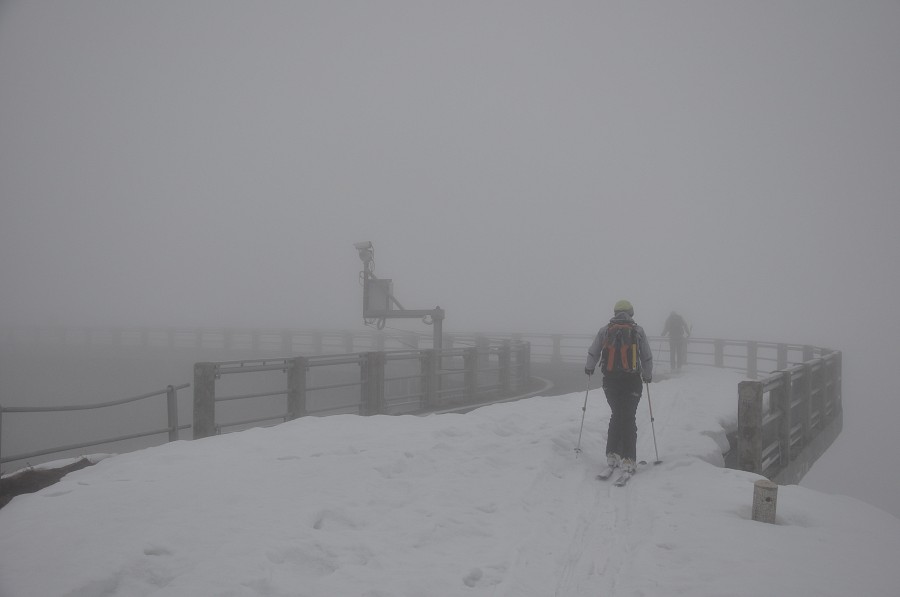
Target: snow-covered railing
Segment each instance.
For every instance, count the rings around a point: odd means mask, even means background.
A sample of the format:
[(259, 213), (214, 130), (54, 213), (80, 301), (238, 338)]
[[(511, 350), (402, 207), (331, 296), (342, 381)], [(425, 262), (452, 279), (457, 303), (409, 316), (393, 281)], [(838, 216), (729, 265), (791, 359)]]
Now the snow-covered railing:
[(184, 384), (177, 386), (168, 385), (166, 389), (127, 398), (94, 404), (71, 406), (26, 407), (4, 407), (0, 404), (0, 440), (2, 440), (2, 431), (4, 419), (4, 413), (45, 413), (83, 410), (104, 409), (160, 396), (166, 396), (167, 418), (167, 426), (129, 434), (86, 442), (43, 449), (4, 457), (0, 454), (0, 464), (33, 458), (40, 456), (135, 439), (159, 434), (168, 433), (170, 441), (178, 440), (178, 430), (190, 428), (190, 425), (178, 425), (177, 394), (178, 390), (186, 388), (191, 384)]

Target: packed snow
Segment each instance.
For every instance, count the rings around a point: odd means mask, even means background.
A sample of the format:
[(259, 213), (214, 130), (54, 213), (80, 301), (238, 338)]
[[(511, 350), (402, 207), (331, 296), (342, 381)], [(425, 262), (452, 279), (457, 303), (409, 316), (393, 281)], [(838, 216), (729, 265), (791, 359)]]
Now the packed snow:
[[(655, 424), (651, 428), (646, 391), (638, 411), (638, 457), (648, 462), (623, 489), (594, 478), (603, 462), (608, 409), (601, 389), (585, 392), (492, 405), (462, 415), (309, 417), (279, 425), (193, 441), (182, 441), (104, 459), (35, 494), (18, 496), (0, 512), (0, 597), (232, 597), (614, 596), (900, 596), (900, 519), (854, 499), (786, 485), (778, 489), (776, 525), (751, 520), (753, 485), (759, 476), (722, 468), (727, 431), (736, 425), (738, 373), (699, 366), (650, 386)], [(584, 415), (581, 455), (575, 452)]]

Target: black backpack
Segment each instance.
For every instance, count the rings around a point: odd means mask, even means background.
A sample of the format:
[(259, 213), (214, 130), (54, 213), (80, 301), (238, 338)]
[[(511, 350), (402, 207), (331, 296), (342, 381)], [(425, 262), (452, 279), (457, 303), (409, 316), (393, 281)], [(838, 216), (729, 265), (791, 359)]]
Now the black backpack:
[(616, 322), (608, 325), (601, 355), (601, 364), (604, 375), (617, 375), (638, 373), (641, 369), (639, 341), (638, 333), (634, 323)]

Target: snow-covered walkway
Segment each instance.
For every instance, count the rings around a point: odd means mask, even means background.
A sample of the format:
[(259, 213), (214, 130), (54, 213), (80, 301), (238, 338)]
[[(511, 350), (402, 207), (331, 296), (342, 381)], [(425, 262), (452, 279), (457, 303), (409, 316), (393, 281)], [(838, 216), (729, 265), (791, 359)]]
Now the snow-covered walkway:
[[(0, 597), (214, 596), (343, 597), (357, 596), (636, 597), (687, 595), (897, 596), (900, 592), (900, 520), (854, 499), (820, 494), (794, 485), (778, 489), (778, 525), (750, 521), (754, 475), (721, 468), (726, 429), (735, 425), (738, 373), (699, 367), (650, 386), (661, 465), (646, 464), (624, 489), (594, 479), (602, 461), (608, 410), (601, 389), (590, 391), (580, 457), (575, 452), (585, 393), (493, 405), (462, 415), (305, 418), (268, 429), (258, 429), (191, 442), (179, 442), (107, 459), (33, 495), (18, 497), (0, 512)], [(639, 409), (639, 457), (652, 463), (655, 457), (645, 394)]]

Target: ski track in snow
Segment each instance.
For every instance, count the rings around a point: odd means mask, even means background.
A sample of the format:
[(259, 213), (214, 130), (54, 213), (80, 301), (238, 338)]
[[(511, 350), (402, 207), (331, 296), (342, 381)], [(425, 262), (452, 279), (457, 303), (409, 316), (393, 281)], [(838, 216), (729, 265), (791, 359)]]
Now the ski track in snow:
[[(546, 505), (548, 493), (554, 495), (552, 501), (554, 516), (537, 518), (544, 523), (533, 527), (511, 555), (505, 581), (495, 595), (505, 597), (525, 597), (529, 596), (580, 597), (584, 595), (602, 595), (612, 597), (619, 595), (640, 596), (645, 592), (629, 586), (632, 567), (636, 552), (651, 543), (658, 508), (669, 504), (645, 504), (640, 499), (640, 488), (654, 473), (655, 450), (649, 409), (642, 404), (648, 400), (646, 388), (636, 418), (639, 430), (638, 458), (646, 461), (625, 487), (614, 487), (615, 474), (608, 480), (595, 479), (605, 460), (604, 448), (609, 415), (602, 389), (592, 390), (589, 405), (597, 406), (600, 400), (606, 409), (603, 416), (585, 424), (584, 436), (593, 435), (593, 445), (574, 460), (572, 454), (559, 449), (536, 477), (528, 493), (539, 496), (535, 501)], [(658, 444), (675, 412), (685, 407), (686, 395), (681, 387), (669, 392), (657, 385), (657, 400), (652, 404)], [(553, 561), (555, 573), (538, 578), (530, 571), (536, 567), (546, 571), (548, 561)], [(682, 499), (678, 493), (669, 499)], [(671, 454), (667, 460), (679, 457)], [(525, 498), (526, 510), (530, 501)]]

